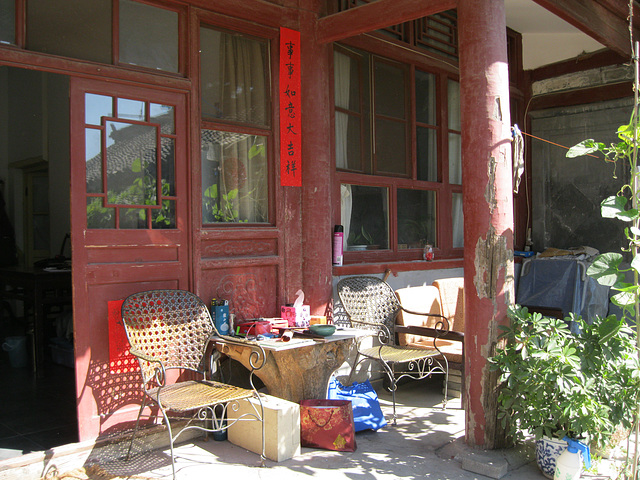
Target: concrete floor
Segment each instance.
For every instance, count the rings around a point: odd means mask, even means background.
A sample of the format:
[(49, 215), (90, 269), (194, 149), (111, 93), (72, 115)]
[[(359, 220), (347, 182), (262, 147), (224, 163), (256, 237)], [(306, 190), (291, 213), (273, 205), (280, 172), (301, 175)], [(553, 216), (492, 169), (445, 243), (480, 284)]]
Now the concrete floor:
[[(442, 407), (441, 382), (413, 382), (401, 386), (398, 392), (398, 423), (396, 427), (388, 426), (376, 431), (357, 432), (357, 451), (350, 453), (304, 448), (299, 456), (278, 463), (268, 460), (265, 468), (260, 468), (258, 455), (225, 441), (198, 440), (185, 443), (177, 449), (177, 480), (209, 479), (213, 477), (245, 479), (282, 480), (291, 478), (368, 480), (379, 479), (409, 479), (426, 478), (444, 480), (482, 479), (489, 477), (462, 469), (462, 460), (469, 454), (482, 456), (494, 465), (485, 465), (489, 472), (498, 464), (508, 463), (507, 479), (527, 480), (544, 478), (536, 465), (531, 445), (507, 451), (480, 452), (472, 450), (464, 444), (464, 412), (459, 398), (450, 400), (445, 411)], [(108, 474), (127, 478), (171, 479), (171, 469), (169, 451), (142, 452), (128, 462), (118, 461), (99, 464)], [(391, 419), (391, 399), (389, 393), (379, 393), (381, 406), (387, 419)]]
[[(545, 478), (536, 465), (534, 445), (530, 443), (508, 450), (481, 451), (470, 448), (464, 442), (464, 412), (459, 399), (449, 400), (446, 410), (442, 409), (441, 381), (434, 379), (428, 382), (413, 382), (402, 385), (398, 391), (398, 426), (387, 426), (377, 431), (365, 431), (356, 433), (357, 451), (349, 453), (307, 448), (301, 448), (301, 454), (282, 462), (266, 461), (266, 467), (260, 467), (260, 456), (228, 442), (200, 439), (187, 441), (177, 447), (177, 480), (202, 480), (214, 478), (236, 479), (285, 480), (289, 479), (332, 480), (432, 479), (437, 480), (463, 480), (497, 478), (494, 474), (502, 469), (507, 471), (501, 478), (508, 480), (540, 480)], [(134, 479), (170, 480), (172, 476), (169, 449), (155, 449), (144, 440), (136, 440), (135, 453), (129, 461), (123, 460), (129, 442), (117, 442), (99, 449), (93, 444), (71, 444), (44, 452), (34, 453), (0, 463), (0, 480), (77, 479), (103, 480)], [(391, 397), (383, 390), (379, 395), (381, 407), (388, 421), (391, 417)], [(616, 475), (598, 475), (588, 472), (581, 476), (591, 480), (613, 478)]]

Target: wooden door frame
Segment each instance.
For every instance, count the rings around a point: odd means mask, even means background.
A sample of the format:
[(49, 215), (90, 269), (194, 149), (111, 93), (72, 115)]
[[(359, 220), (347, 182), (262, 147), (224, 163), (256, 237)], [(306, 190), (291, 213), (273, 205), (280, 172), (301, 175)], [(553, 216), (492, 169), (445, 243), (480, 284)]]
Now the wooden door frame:
[[(131, 293), (154, 288), (179, 288), (191, 290), (193, 286), (191, 208), (191, 174), (189, 148), (188, 92), (75, 77), (70, 78), (71, 208), (71, 230), (74, 326), (76, 363), (76, 379), (79, 439), (83, 441), (126, 428), (135, 418), (140, 402), (138, 372), (114, 368), (109, 351), (108, 300), (122, 300)], [(117, 230), (113, 229), (95, 230), (87, 228), (86, 211), (85, 93), (96, 93), (110, 96), (140, 99), (150, 102), (175, 106), (175, 146), (174, 163), (176, 183), (176, 229)]]

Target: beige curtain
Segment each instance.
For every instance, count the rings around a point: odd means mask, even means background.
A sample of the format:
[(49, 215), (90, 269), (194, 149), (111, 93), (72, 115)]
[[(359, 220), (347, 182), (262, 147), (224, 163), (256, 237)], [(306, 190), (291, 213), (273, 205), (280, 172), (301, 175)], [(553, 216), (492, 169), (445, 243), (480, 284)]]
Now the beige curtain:
[[(264, 46), (258, 41), (224, 33), (221, 37), (221, 74), (223, 89), (221, 100), (221, 111), (224, 119), (261, 126), (266, 125), (268, 86), (265, 81), (267, 69)], [(268, 179), (266, 149), (266, 140), (262, 137), (253, 135), (227, 133), (222, 148), (220, 187), (220, 200), (222, 208), (228, 207), (238, 212), (238, 221), (259, 222), (267, 222)]]

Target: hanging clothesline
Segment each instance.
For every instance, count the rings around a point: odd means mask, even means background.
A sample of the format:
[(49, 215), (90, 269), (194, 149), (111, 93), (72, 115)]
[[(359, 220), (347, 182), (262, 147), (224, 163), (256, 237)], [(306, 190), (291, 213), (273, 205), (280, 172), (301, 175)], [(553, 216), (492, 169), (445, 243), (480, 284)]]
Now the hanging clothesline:
[[(571, 148), (525, 132), (519, 129), (518, 125), (514, 124), (511, 128), (512, 140), (513, 189), (514, 193), (518, 193), (521, 179), (525, 170), (524, 151), (524, 147), (523, 134), (535, 139), (569, 150)], [(594, 158), (600, 158), (595, 155), (589, 154), (584, 154)]]
[[(530, 137), (550, 144), (569, 150), (572, 147), (567, 147), (563, 145), (544, 139), (528, 133), (523, 131), (519, 132)], [(595, 155), (591, 154), (585, 154), (592, 157), (596, 158), (600, 158)]]

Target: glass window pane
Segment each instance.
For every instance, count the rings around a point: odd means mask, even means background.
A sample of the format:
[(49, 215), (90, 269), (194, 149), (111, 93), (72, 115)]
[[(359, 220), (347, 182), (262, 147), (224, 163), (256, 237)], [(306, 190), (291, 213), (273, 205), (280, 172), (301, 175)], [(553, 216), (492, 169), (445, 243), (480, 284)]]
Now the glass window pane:
[(362, 171), (361, 158), (362, 160), (361, 143), (361, 128), (360, 118), (356, 117), (340, 112), (335, 112), (336, 148), (336, 168), (356, 170)]
[(140, 3), (130, 0), (120, 0), (119, 7), (119, 61), (123, 63), (172, 72), (178, 72), (179, 68), (178, 59), (178, 13), (176, 12)]
[(417, 127), (417, 180), (438, 182), (438, 167), (436, 129)]
[(111, 229), (115, 228), (115, 208), (108, 208), (103, 206), (103, 199), (100, 197), (89, 197), (87, 200), (87, 227), (91, 229)]
[(176, 228), (176, 215), (175, 200), (162, 200), (162, 209), (154, 209), (151, 211), (152, 215), (152, 229), (172, 229)]
[(341, 108), (356, 112), (360, 112), (361, 108), (360, 103), (360, 86), (359, 65), (355, 58), (346, 55), (339, 52), (334, 52), (334, 86), (335, 106)]
[(162, 188), (161, 196), (175, 196), (175, 152), (174, 139), (163, 137), (161, 140), (161, 156)]
[(463, 210), (462, 193), (452, 193), (452, 234), (453, 240), (452, 244), (453, 248), (464, 248), (464, 225)]
[(435, 246), (437, 238), (436, 231), (436, 194), (432, 191), (424, 191), (416, 190), (398, 189), (397, 194), (397, 217), (398, 239), (398, 248), (420, 248), (427, 244)]
[(406, 145), (407, 139), (405, 127), (406, 123), (382, 119), (376, 120), (376, 173), (385, 173), (409, 175), (406, 152)]
[(375, 91), (375, 104), (376, 114), (389, 116), (400, 119), (405, 119), (405, 70), (389, 64), (380, 62), (375, 62), (375, 77), (374, 81)]
[(40, 52), (105, 63), (112, 63), (111, 47), (112, 43), (112, 11), (111, 0), (29, 0), (27, 4), (27, 49)]
[(436, 78), (434, 74), (423, 72), (416, 69), (415, 76), (416, 104), (416, 120), (421, 123), (436, 126)]
[(101, 130), (88, 128), (85, 131), (85, 148), (86, 152), (85, 156), (86, 166), (86, 183), (87, 193), (103, 193), (102, 159), (101, 148)]
[(208, 224), (220, 222), (240, 223), (244, 222), (255, 223), (265, 223), (269, 221), (268, 210), (268, 183), (267, 142), (266, 137), (246, 134), (206, 130), (201, 131), (202, 191), (202, 201), (203, 223)]
[(157, 193), (156, 127), (110, 121), (105, 124), (108, 132), (106, 158), (108, 201), (110, 205), (159, 205)]
[(145, 121), (145, 114), (146, 116), (145, 107), (146, 102), (142, 101), (119, 98), (117, 100), (117, 117), (122, 119), (138, 121)]
[(150, 104), (150, 123), (157, 123), (161, 125), (161, 133), (167, 135), (175, 134), (175, 128), (174, 107), (172, 106), (155, 104)]
[(229, 34), (203, 27), (200, 31), (201, 101), (202, 103), (202, 116), (263, 126), (269, 125), (269, 113), (268, 109), (270, 94), (268, 79), (269, 68), (266, 42), (233, 34)]
[(113, 117), (113, 97), (88, 93), (85, 96), (85, 123), (89, 125), (94, 125), (98, 126), (101, 125), (103, 115), (104, 117)]
[(460, 109), (460, 90), (459, 83), (450, 79), (448, 82), (448, 125), (449, 129), (459, 131), (461, 130)]
[(344, 235), (346, 239), (347, 250), (355, 251), (359, 250), (384, 249), (388, 248), (389, 240), (389, 230), (388, 189), (383, 187), (374, 187), (343, 184), (341, 188), (341, 220), (345, 230)]
[(147, 227), (146, 215), (147, 213), (146, 209), (128, 208), (119, 208), (120, 219), (119, 220), (119, 229), (146, 229)]
[(462, 176), (461, 153), (461, 134), (451, 133), (449, 135), (449, 183), (458, 185), (462, 184)]
[(15, 44), (15, 0), (0, 0), (0, 43)]

